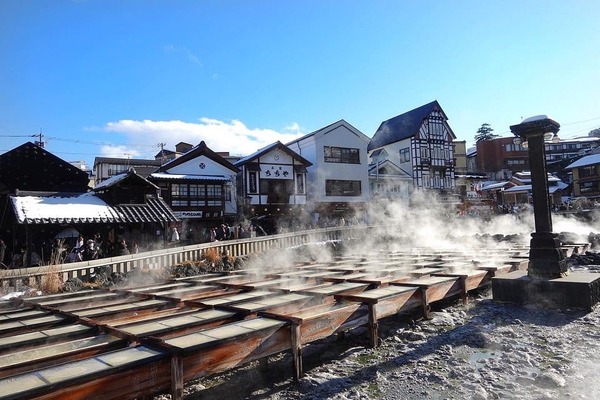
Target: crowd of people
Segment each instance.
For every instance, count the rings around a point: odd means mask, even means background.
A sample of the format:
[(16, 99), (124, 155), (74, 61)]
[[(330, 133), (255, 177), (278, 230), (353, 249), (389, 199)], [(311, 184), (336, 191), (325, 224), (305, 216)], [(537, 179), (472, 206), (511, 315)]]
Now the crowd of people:
[[(81, 234), (76, 236), (60, 237), (55, 237), (49, 240), (43, 238), (38, 242), (32, 244), (29, 252), (27, 246), (16, 243), (13, 248), (8, 248), (5, 242), (0, 239), (0, 268), (17, 268), (78, 262), (138, 253), (140, 249), (136, 241), (128, 238), (142, 238), (138, 235), (122, 232), (118, 234), (109, 234), (104, 237), (99, 233), (88, 236)], [(157, 232), (155, 240), (147, 240), (139, 239), (144, 251), (162, 248), (166, 246), (173, 247), (184, 245), (250, 238), (300, 230), (359, 224), (359, 219), (330, 218), (324, 217), (316, 223), (303, 223), (299, 220), (283, 221), (276, 218), (270, 218), (231, 223), (226, 222), (207, 228), (202, 228), (188, 224), (177, 223), (168, 228), (164, 236)]]
[(139, 247), (135, 241), (129, 242), (123, 237), (119, 237), (115, 240), (103, 240), (100, 234), (97, 233), (86, 239), (82, 234), (77, 237), (55, 238), (51, 241), (44, 241), (36, 246), (28, 253), (26, 245), (18, 246), (11, 255), (7, 254), (7, 247), (4, 241), (0, 238), (0, 268), (16, 268), (76, 262), (93, 260), (106, 257), (111, 257), (131, 254), (139, 252)]

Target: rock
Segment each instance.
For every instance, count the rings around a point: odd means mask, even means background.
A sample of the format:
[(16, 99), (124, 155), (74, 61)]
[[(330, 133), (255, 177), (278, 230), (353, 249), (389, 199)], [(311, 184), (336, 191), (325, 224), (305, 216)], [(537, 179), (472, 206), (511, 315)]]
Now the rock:
[(566, 382), (565, 378), (557, 373), (549, 371), (550, 372), (545, 372), (541, 374), (535, 378), (535, 384), (540, 387), (545, 388), (556, 388), (565, 386)]

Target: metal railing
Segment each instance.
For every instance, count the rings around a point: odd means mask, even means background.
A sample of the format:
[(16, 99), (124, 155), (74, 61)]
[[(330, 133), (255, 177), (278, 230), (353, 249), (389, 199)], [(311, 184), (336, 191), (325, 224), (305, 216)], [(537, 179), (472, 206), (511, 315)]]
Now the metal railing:
[(97, 267), (110, 267), (113, 273), (126, 273), (134, 269), (145, 267), (152, 269), (156, 269), (174, 266), (185, 261), (200, 261), (206, 249), (216, 249), (219, 255), (225, 252), (230, 256), (237, 257), (260, 253), (270, 249), (278, 248), (283, 249), (313, 243), (336, 240), (342, 240), (365, 234), (369, 227), (361, 225), (325, 228), (251, 238), (234, 240), (220, 241), (168, 248), (134, 254), (73, 263), (50, 265), (16, 269), (0, 270), (0, 294), (5, 294), (12, 291), (19, 291), (22, 286), (40, 287), (43, 277), (52, 274), (58, 275), (64, 283), (69, 279), (78, 278), (82, 280)]

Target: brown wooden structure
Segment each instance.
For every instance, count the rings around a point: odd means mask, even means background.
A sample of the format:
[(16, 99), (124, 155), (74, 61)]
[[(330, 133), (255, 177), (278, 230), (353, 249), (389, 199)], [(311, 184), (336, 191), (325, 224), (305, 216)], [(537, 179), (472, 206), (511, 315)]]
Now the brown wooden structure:
[[(147, 397), (169, 391), (174, 399), (182, 399), (185, 382), (235, 368), (283, 352), (291, 352), (293, 361), (291, 371), (297, 380), (302, 376), (302, 347), (312, 342), (362, 326), (367, 326), (370, 346), (378, 346), (380, 319), (406, 312), (420, 312), (428, 319), (431, 303), (452, 298), (467, 300), (468, 292), (487, 284), (493, 275), (526, 268), (526, 250), (498, 251), (495, 263), (453, 252), (439, 253), (421, 251), (419, 255), (399, 252), (384, 255), (340, 257), (329, 262), (299, 264), (290, 269), (264, 270), (260, 277), (252, 270), (174, 279), (163, 284), (142, 287), (87, 291), (35, 297), (0, 305), (0, 399), (127, 399)], [(494, 259), (486, 252), (485, 260)]]

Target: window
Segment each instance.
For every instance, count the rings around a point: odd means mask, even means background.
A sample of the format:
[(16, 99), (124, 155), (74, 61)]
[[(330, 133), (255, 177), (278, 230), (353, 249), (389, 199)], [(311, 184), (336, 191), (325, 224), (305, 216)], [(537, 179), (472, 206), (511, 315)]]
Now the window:
[(582, 178), (593, 176), (595, 175), (596, 166), (586, 166), (584, 167), (580, 167), (579, 170), (579, 177)]
[(296, 176), (296, 193), (299, 194), (305, 194), (305, 184), (304, 179), (305, 175), (301, 173), (297, 173)]
[(410, 150), (407, 146), (406, 148), (400, 149), (400, 162), (409, 162), (410, 160)]
[(442, 140), (444, 137), (443, 132), (444, 134), (443, 124), (441, 119), (439, 118), (430, 118), (429, 123), (429, 128), (430, 138), (433, 139)]
[(198, 184), (171, 184), (171, 205), (179, 207), (192, 207), (215, 206), (222, 207), (224, 203), (223, 190), (222, 185)]
[(509, 143), (505, 145), (505, 151), (508, 152), (512, 152), (529, 151), (521, 145), (522, 144), (516, 145), (513, 143)]
[(518, 166), (525, 165), (525, 160), (523, 159), (507, 159), (506, 161), (508, 166)]
[(361, 196), (361, 181), (347, 180), (326, 180), (325, 185), (326, 196)]
[(597, 190), (598, 186), (598, 182), (582, 182), (580, 186), (580, 193), (583, 194), (595, 193), (599, 190)]
[(344, 148), (340, 147), (324, 146), (324, 156), (325, 162), (339, 163), (360, 164), (359, 149), (353, 148)]

